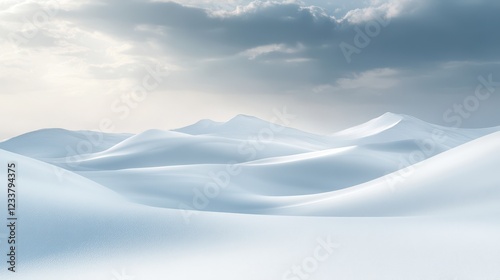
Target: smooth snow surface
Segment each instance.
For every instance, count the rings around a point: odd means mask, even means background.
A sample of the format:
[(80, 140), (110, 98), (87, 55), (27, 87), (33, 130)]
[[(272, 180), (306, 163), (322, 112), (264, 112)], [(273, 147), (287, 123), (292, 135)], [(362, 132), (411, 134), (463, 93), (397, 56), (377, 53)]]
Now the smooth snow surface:
[[(253, 117), (240, 115), (225, 123), (204, 120), (190, 126), (172, 131), (149, 130), (137, 135), (76, 132), (54, 129), (35, 131), (0, 143), (1, 177), (5, 183), (7, 162), (16, 162), (18, 166), (18, 269), (16, 273), (7, 272), (7, 227), (0, 229), (0, 243), (4, 257), (0, 269), (0, 279), (219, 279), (342, 279), (349, 280), (426, 279), (437, 280), (468, 279), (499, 280), (500, 241), (500, 128), (456, 129), (429, 124), (409, 116), (388, 113), (367, 123), (327, 136), (316, 135), (269, 123)], [(1, 209), (6, 209), (6, 191), (0, 194)], [(325, 239), (336, 245), (325, 249)], [(314, 253), (324, 249), (321, 261)], [(300, 266), (302, 274), (296, 274), (295, 265)]]

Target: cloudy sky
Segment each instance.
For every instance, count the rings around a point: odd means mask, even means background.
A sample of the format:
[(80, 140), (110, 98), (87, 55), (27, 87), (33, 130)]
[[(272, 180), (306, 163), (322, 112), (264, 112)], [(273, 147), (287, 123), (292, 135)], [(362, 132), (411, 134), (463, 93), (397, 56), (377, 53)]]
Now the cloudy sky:
[(76, 130), (87, 129), (120, 132), (139, 132), (151, 128), (170, 129), (184, 126), (205, 118), (224, 121), (238, 114), (247, 114), (270, 120), (274, 110), (284, 108), (295, 117), (291, 126), (318, 133), (330, 133), (371, 119), (388, 111), (412, 115), (433, 123), (466, 127), (500, 126), (500, 39), (498, 35), (500, 2), (476, 0), (429, 0), (359, 1), (345, 0), (259, 1), (237, 0), (224, 1), (206, 0), (151, 1), (131, 0), (34, 1), (0, 0), (0, 116), (2, 120), (0, 139), (40, 128), (59, 127)]

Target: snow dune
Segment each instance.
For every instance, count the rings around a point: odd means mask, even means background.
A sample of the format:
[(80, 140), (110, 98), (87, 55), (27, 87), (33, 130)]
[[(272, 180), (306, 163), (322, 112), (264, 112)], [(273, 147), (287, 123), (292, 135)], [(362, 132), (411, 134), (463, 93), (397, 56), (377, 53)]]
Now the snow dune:
[[(16, 137), (0, 143), (0, 167), (13, 160), (19, 165), (19, 192), (18, 273), (12, 274), (0, 265), (0, 279), (114, 279), (235, 279), (302, 279), (291, 272), (294, 267), (310, 263), (318, 247), (331, 239), (335, 242), (325, 260), (314, 260), (317, 266), (307, 269), (307, 279), (383, 280), (390, 279), (473, 279), (498, 280), (500, 196), (500, 128), (470, 130), (447, 128), (425, 123), (412, 117), (389, 113), (360, 126), (328, 136), (315, 135), (289, 128), (274, 131), (272, 140), (258, 141), (258, 134), (273, 125), (253, 117), (238, 116), (226, 123), (206, 121), (173, 131), (150, 130), (137, 135), (119, 134), (97, 135), (91, 132), (74, 132), (56, 129), (41, 130)], [(81, 154), (68, 154), (68, 148), (75, 151), (93, 141), (97, 144)], [(4, 226), (0, 231), (0, 244), (5, 250), (7, 232)], [(6, 194), (2, 191), (0, 207), (5, 210)], [(6, 178), (5, 169), (0, 169), (0, 177)]]
[(282, 209), (278, 209), (277, 213), (301, 213), (320, 214), (330, 216), (401, 216), (424, 215), (454, 215), (458, 216), (477, 215), (490, 215), (494, 217), (500, 215), (500, 177), (497, 170), (500, 165), (500, 132), (495, 132), (438, 155), (405, 169), (350, 188), (323, 194), (291, 198), (292, 203)]
[(0, 142), (0, 148), (9, 151), (30, 157), (37, 158), (54, 158), (63, 157), (102, 151), (107, 149), (123, 141), (133, 135), (129, 134), (117, 134), (99, 133), (91, 131), (70, 131), (62, 129), (44, 129), (28, 133)]
[(150, 130), (131, 137), (102, 152), (85, 155), (76, 160), (69, 161), (66, 157), (54, 160), (53, 163), (67, 164), (84, 169), (104, 170), (166, 166), (200, 164), (223, 164), (230, 161), (243, 162), (250, 158), (263, 158), (301, 153), (311, 151), (308, 149), (291, 145), (286, 145), (272, 142), (266, 143), (266, 151), (259, 151), (252, 148), (251, 144), (240, 145), (244, 142), (233, 139), (211, 136), (194, 136), (171, 131)]
[[(350, 129), (328, 136), (316, 135), (272, 124), (253, 117), (240, 115), (223, 124), (207, 120), (173, 131), (149, 130), (137, 135), (113, 134), (98, 135), (87, 132), (72, 132), (60, 130), (43, 130), (16, 137), (0, 144), (0, 148), (39, 159), (80, 175), (116, 192), (131, 201), (150, 206), (175, 209), (184, 208), (207, 211), (290, 215), (351, 216), (394, 216), (423, 213), (438, 205), (440, 201), (433, 193), (442, 191), (443, 200), (449, 190), (445, 186), (437, 187), (442, 177), (450, 182), (447, 186), (460, 184), (462, 191), (470, 184), (467, 161), (456, 161), (447, 159), (455, 154), (472, 154), (473, 150), (491, 149), (478, 154), (491, 154), (490, 159), (495, 160), (494, 138), (485, 137), (499, 128), (473, 129), (455, 129), (429, 124), (410, 116), (387, 113), (380, 117)], [(62, 147), (76, 150), (81, 142), (92, 143), (88, 140), (101, 140), (95, 151), (76, 156), (63, 156)], [(403, 180), (405, 186), (418, 185), (421, 192), (428, 193), (429, 197), (414, 206), (410, 201), (414, 194), (409, 187), (396, 187)], [(454, 182), (448, 174), (455, 174), (450, 170), (441, 175), (432, 170), (441, 170), (440, 166), (453, 166), (463, 164), (454, 168), (461, 171)], [(272, 138), (258, 140), (259, 133), (271, 130)], [(484, 168), (484, 178), (494, 178), (494, 170)], [(422, 167), (425, 171), (409, 175)], [(474, 139), (479, 139), (467, 145), (461, 145)], [(448, 201), (458, 192), (453, 192)]]

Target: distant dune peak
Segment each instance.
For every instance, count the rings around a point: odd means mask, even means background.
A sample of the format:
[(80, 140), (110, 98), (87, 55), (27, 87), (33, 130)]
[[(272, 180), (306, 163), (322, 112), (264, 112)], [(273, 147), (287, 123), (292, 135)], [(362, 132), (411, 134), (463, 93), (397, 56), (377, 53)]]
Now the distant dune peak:
[(362, 124), (355, 126), (333, 134), (333, 136), (337, 136), (341, 137), (345, 136), (360, 137), (364, 137), (376, 134), (391, 128), (398, 124), (406, 118), (407, 116), (388, 112), (380, 116)]
[(260, 118), (248, 115), (243, 114), (239, 114), (225, 122), (218, 122), (208, 119), (204, 119), (197, 122), (195, 124), (174, 130), (175, 131), (189, 134), (193, 135), (212, 134), (228, 134), (226, 133), (232, 134), (236, 133), (253, 131), (257, 131), (262, 128), (269, 127), (271, 123)]

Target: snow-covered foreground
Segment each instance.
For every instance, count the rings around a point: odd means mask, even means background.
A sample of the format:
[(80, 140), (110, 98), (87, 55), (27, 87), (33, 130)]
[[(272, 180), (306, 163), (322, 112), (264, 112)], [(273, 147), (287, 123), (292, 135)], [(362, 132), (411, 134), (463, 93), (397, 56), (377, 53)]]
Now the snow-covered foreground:
[[(29, 133), (0, 143), (1, 179), (6, 182), (7, 162), (16, 162), (18, 167), (16, 273), (7, 270), (7, 226), (0, 230), (3, 264), (0, 268), (0, 279), (309, 279), (437, 279), (499, 279), (500, 241), (500, 128), (472, 130), (446, 128), (429, 124), (408, 116), (388, 113), (365, 124), (328, 136), (321, 136), (270, 124), (252, 117), (239, 116), (226, 123), (206, 121), (175, 131), (147, 131), (139, 135), (74, 132), (50, 129)], [(7, 196), (4, 190), (0, 195), (5, 215)]]

